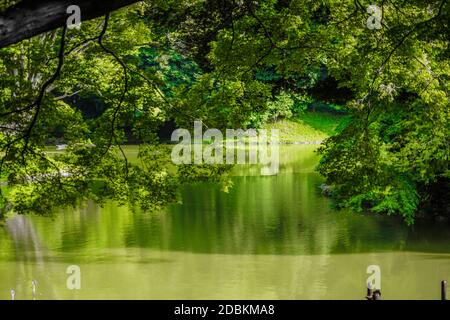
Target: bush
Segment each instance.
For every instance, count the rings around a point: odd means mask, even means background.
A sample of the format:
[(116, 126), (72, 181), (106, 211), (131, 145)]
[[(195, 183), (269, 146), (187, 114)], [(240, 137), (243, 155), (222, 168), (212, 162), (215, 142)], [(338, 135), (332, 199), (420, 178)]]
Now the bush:
[(268, 103), (268, 107), (270, 115), (268, 120), (277, 120), (281, 118), (289, 118), (293, 116), (292, 110), (294, 107), (294, 101), (289, 93), (281, 92), (275, 99), (275, 100)]

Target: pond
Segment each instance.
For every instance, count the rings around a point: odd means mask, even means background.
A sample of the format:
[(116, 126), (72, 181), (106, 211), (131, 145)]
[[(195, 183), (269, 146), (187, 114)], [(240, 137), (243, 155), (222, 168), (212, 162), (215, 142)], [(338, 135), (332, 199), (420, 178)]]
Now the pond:
[[(232, 180), (235, 186), (226, 193), (222, 192), (220, 186), (210, 183), (187, 185), (180, 189), (182, 203), (173, 204), (158, 213), (146, 213), (109, 202), (102, 208), (90, 202), (80, 208), (60, 211), (53, 218), (34, 216), (11, 216), (0, 230), (0, 299), (10, 299), (10, 289), (15, 289), (17, 299), (32, 299), (31, 280), (37, 280), (37, 299), (365, 299), (368, 265), (378, 265), (381, 271), (382, 299), (440, 299), (440, 280), (450, 280), (450, 227), (442, 225), (418, 223), (412, 227), (406, 227), (400, 219), (333, 209), (331, 200), (322, 196), (318, 187), (324, 180), (314, 170), (319, 160), (313, 145), (295, 145), (280, 147), (280, 170), (277, 176), (261, 176), (258, 166), (239, 166), (234, 169)], [(81, 290), (69, 290), (66, 284), (68, 277), (67, 268), (72, 265), (80, 266)]]

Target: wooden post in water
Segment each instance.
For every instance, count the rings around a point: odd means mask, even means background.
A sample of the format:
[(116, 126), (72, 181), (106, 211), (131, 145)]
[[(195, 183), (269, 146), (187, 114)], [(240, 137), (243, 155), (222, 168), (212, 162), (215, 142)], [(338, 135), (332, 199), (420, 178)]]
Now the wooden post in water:
[(447, 282), (446, 280), (442, 280), (441, 283), (441, 300), (447, 300), (446, 298), (447, 286)]
[(367, 292), (366, 299), (369, 300), (381, 300), (381, 291), (378, 289), (376, 289), (374, 290), (372, 283), (369, 282), (367, 285)]
[(367, 292), (366, 299), (368, 300), (372, 300), (373, 293), (372, 292), (372, 284), (369, 282), (367, 285)]
[(373, 296), (372, 300), (381, 300), (381, 292), (380, 290), (376, 290), (373, 292)]
[(372, 300), (373, 296), (372, 284), (370, 281), (367, 285), (367, 292), (366, 299), (368, 300)]

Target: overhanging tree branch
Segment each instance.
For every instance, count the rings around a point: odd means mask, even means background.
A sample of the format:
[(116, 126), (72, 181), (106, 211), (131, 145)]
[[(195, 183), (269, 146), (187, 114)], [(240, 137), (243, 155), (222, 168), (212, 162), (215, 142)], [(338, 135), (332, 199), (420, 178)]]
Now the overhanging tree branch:
[(122, 107), (125, 101), (125, 98), (128, 92), (129, 87), (127, 67), (125, 63), (119, 58), (115, 52), (108, 48), (103, 44), (103, 39), (107, 31), (110, 17), (110, 13), (107, 13), (104, 20), (104, 26), (102, 31), (98, 39), (98, 43), (104, 52), (112, 56), (121, 66), (123, 70), (124, 82), (124, 87), (118, 105), (114, 110), (113, 117), (111, 123), (111, 133), (109, 141), (103, 156), (108, 152), (114, 139), (124, 159), (125, 163), (125, 173), (128, 177), (128, 160), (125, 153), (120, 145), (116, 134), (115, 129), (117, 118)]
[(81, 20), (83, 21), (92, 19), (103, 16), (107, 13), (140, 1), (138, 0), (38, 0), (23, 0), (16, 5), (9, 8), (0, 14), (0, 48), (6, 47), (10, 45), (32, 37), (64, 26), (68, 17), (67, 8), (71, 5), (78, 5), (81, 10)]

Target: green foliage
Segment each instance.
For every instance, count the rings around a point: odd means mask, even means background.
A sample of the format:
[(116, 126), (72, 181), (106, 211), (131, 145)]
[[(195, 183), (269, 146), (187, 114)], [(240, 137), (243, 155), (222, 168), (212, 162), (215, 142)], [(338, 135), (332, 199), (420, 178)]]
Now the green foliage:
[(275, 101), (268, 102), (269, 114), (269, 120), (276, 120), (282, 118), (289, 118), (293, 115), (292, 111), (295, 105), (294, 101), (291, 97), (291, 95), (285, 92), (281, 92), (275, 99)]
[(427, 200), (429, 194), (421, 192), (423, 186), (432, 185), (445, 178), (448, 171), (448, 157), (449, 153), (448, 142), (446, 138), (450, 134), (448, 125), (441, 126), (438, 120), (433, 127), (417, 123), (422, 113), (428, 113), (427, 108), (414, 99), (407, 104), (386, 106), (384, 112), (379, 112), (368, 128), (362, 127), (354, 122), (347, 127), (339, 136), (330, 138), (321, 149), (323, 156), (319, 169), (327, 178), (328, 183), (334, 185), (342, 205), (360, 209), (365, 208), (375, 212), (385, 212), (389, 214), (400, 213), (408, 224), (412, 224), (420, 204)]
[[(0, 50), (0, 70), (1, 74), (0, 99), (0, 113), (6, 113), (0, 120), (1, 131), (0, 140), (2, 154), (1, 173), (8, 173), (8, 180), (11, 191), (6, 198), (18, 213), (33, 212), (46, 215), (59, 206), (73, 206), (86, 199), (94, 199), (101, 203), (107, 199), (139, 204), (143, 208), (151, 210), (176, 199), (175, 191), (178, 184), (176, 170), (170, 173), (159, 165), (161, 161), (166, 167), (169, 162), (167, 156), (157, 161), (145, 152), (140, 153), (141, 162), (153, 166), (131, 165), (122, 155), (117, 146), (126, 141), (126, 128), (132, 126), (131, 132), (143, 141), (155, 143), (155, 134), (171, 107), (155, 87), (158, 83), (158, 78), (149, 76), (146, 80), (135, 72), (138, 66), (134, 57), (138, 56), (140, 44), (148, 42), (151, 32), (137, 9), (139, 4), (117, 12), (111, 17), (103, 45), (114, 52), (115, 57), (101, 48), (94, 40), (79, 46), (86, 39), (98, 36), (103, 26), (103, 18), (83, 23), (80, 31), (73, 30), (65, 40), (66, 54), (61, 74), (46, 90), (39, 111), (33, 103), (43, 84), (54, 74), (58, 61), (57, 56), (61, 40), (61, 32), (54, 31), (13, 46)], [(95, 97), (103, 102), (102, 108), (92, 114), (82, 113), (77, 110), (76, 96)], [(47, 143), (63, 143), (69, 146), (63, 154), (48, 154), (45, 149)], [(126, 89), (124, 70), (117, 58), (128, 64)], [(29, 121), (36, 115), (36, 122)]]
[(149, 74), (157, 74), (160, 78), (162, 84), (161, 88), (166, 95), (170, 97), (174, 95), (174, 90), (179, 87), (192, 85), (201, 73), (201, 71), (195, 62), (172, 49), (152, 47), (142, 48), (141, 47), (139, 57), (139, 67), (145, 70)]
[(313, 99), (307, 95), (303, 94), (293, 94), (294, 104), (292, 107), (292, 113), (297, 116), (302, 114), (306, 111), (313, 101)]
[(174, 102), (178, 110), (183, 112), (173, 116), (180, 127), (188, 128), (192, 127), (193, 119), (202, 119), (207, 126), (213, 128), (235, 128), (258, 127), (265, 122), (264, 114), (268, 111), (267, 101), (271, 94), (271, 89), (269, 85), (256, 81), (247, 81), (227, 80), (217, 79), (214, 74), (203, 74), (191, 88), (182, 88), (176, 93), (176, 97)]
[[(83, 41), (99, 35), (104, 25), (102, 18), (84, 22), (80, 30), (70, 30), (64, 42), (67, 50), (61, 72), (49, 87), (43, 88), (44, 83), (56, 74), (62, 33), (56, 30), (0, 50), (0, 146), (2, 154), (1, 173), (7, 174), (13, 190), (10, 196), (19, 211), (34, 210), (44, 213), (53, 204), (72, 205), (80, 198), (114, 198), (124, 201), (132, 201), (150, 209), (173, 200), (177, 184), (187, 181), (186, 176), (198, 177), (204, 168), (175, 170), (163, 165), (154, 169), (128, 163), (120, 154), (120, 145), (133, 139), (150, 144), (153, 151), (139, 154), (143, 161), (149, 161), (164, 148), (157, 141), (157, 130), (170, 119), (180, 127), (191, 128), (194, 120), (201, 120), (210, 128), (262, 127), (269, 120), (303, 117), (302, 124), (310, 125), (325, 135), (339, 133), (326, 141), (321, 151), (323, 157), (319, 169), (336, 191), (339, 203), (356, 208), (401, 215), (410, 224), (423, 204), (429, 202), (438, 186), (449, 186), (449, 100), (450, 82), (449, 25), (450, 5), (445, 1), (382, 2), (383, 24), (380, 30), (367, 29), (367, 1), (308, 0), (276, 1), (157, 1), (142, 2), (115, 12), (102, 39), (103, 49), (97, 41)], [(308, 111), (350, 114), (338, 129), (320, 122)], [(55, 158), (43, 151), (48, 142), (69, 144), (68, 152)], [(322, 85), (328, 78), (336, 82), (333, 88)], [(214, 176), (224, 173), (217, 168), (207, 168)], [(39, 107), (36, 102), (41, 89), (45, 89)], [(2, 1), (0, 8), (12, 5), (11, 1)], [(58, 171), (71, 173), (61, 176)], [(438, 194), (449, 194), (447, 189)], [(345, 96), (339, 90), (351, 93)]]

